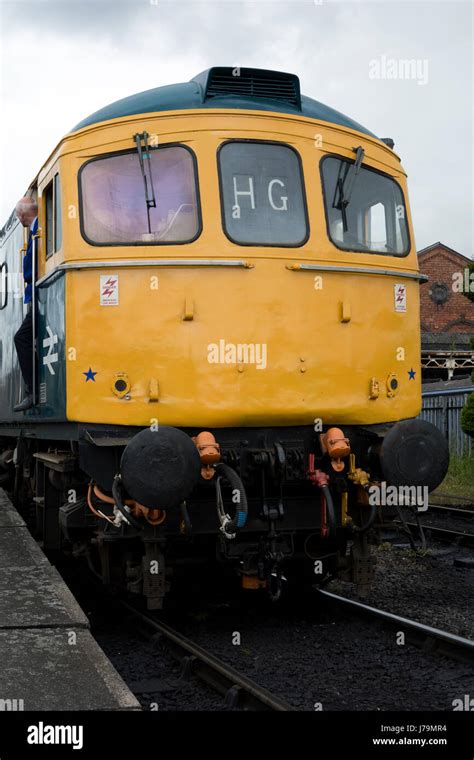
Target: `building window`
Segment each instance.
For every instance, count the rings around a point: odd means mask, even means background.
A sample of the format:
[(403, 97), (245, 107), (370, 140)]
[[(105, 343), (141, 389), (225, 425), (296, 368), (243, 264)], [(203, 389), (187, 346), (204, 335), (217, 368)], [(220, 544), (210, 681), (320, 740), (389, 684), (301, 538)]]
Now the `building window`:
[(431, 287), (429, 291), (430, 298), (438, 305), (443, 305), (447, 300), (449, 296), (449, 291), (448, 287), (445, 283), (439, 282), (435, 282)]

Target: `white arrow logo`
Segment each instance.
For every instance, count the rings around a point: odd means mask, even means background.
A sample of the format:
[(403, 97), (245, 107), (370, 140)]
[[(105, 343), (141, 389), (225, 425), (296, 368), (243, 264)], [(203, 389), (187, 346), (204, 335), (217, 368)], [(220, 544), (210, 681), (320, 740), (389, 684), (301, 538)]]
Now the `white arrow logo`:
[(55, 375), (54, 367), (50, 366), (58, 361), (58, 353), (53, 353), (53, 348), (58, 342), (58, 335), (53, 334), (49, 326), (46, 326), (48, 337), (43, 340), (43, 348), (47, 348), (48, 352), (43, 358), (43, 365), (46, 365), (51, 375)]

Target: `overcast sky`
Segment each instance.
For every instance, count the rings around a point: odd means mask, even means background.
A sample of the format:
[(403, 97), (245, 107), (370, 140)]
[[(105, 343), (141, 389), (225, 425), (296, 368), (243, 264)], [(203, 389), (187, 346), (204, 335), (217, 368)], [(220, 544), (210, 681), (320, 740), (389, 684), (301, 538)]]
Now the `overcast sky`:
[[(439, 240), (469, 257), (473, 256), (473, 96), (472, 87), (473, 49), (473, 8), (470, 2), (430, 1), (373, 2), (316, 0), (258, 0), (253, 2), (156, 0), (38, 0), (31, 2), (0, 0), (1, 22), (1, 226), (54, 146), (82, 118), (112, 101), (152, 87), (189, 80), (200, 71), (215, 65), (251, 66), (292, 72), (300, 76), (302, 92), (345, 113), (379, 136), (392, 136), (409, 178), (409, 189), (418, 250)], [(404, 78), (399, 61), (416, 60), (417, 69), (413, 78)], [(386, 78), (392, 65), (399, 78)]]

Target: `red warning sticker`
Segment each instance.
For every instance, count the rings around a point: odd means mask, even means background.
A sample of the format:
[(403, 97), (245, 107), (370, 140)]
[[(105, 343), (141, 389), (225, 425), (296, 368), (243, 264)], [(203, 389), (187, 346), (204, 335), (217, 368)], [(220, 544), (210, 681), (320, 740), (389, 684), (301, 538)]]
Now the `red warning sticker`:
[(396, 284), (394, 287), (394, 303), (396, 312), (407, 312), (407, 299), (406, 284)]
[(110, 275), (100, 275), (100, 306), (114, 306), (119, 305), (119, 277), (115, 274)]

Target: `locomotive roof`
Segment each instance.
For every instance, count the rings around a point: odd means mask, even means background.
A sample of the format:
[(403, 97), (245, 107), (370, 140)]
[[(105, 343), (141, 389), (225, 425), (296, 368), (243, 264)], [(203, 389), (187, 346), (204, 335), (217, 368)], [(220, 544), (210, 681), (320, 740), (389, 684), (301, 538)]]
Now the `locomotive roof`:
[(188, 82), (159, 87), (141, 92), (114, 102), (95, 112), (77, 124), (72, 132), (96, 123), (136, 114), (164, 111), (222, 108), (268, 111), (299, 115), (343, 126), (376, 137), (370, 131), (345, 115), (309, 97), (301, 95), (299, 79), (296, 75), (287, 73), (261, 69), (222, 67), (214, 67), (200, 73)]

